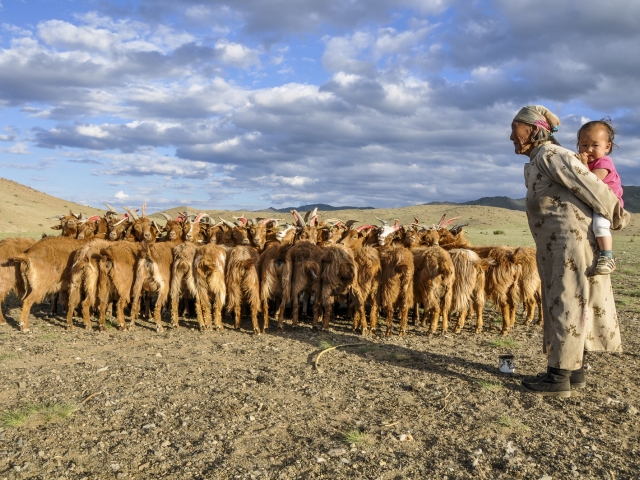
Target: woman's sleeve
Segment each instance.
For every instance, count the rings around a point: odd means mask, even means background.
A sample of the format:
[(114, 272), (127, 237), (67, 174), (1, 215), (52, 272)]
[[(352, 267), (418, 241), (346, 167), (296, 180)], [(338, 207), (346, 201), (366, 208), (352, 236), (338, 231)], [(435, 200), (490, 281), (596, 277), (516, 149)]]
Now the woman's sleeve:
[(551, 146), (542, 149), (531, 162), (535, 162), (540, 172), (555, 182), (565, 186), (577, 197), (592, 208), (596, 212), (611, 221), (611, 228), (616, 231), (627, 225), (630, 220), (630, 214), (621, 207), (618, 199), (609, 186), (600, 180), (585, 167), (574, 154), (566, 149)]

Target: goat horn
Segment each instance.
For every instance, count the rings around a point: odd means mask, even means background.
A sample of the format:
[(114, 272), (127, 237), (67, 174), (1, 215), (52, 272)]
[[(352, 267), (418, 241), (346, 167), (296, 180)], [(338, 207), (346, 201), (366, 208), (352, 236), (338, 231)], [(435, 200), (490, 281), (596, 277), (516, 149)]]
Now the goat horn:
[(123, 215), (122, 219), (121, 219), (112, 226), (114, 227), (124, 222), (125, 221), (129, 218), (127, 215)]
[(375, 218), (382, 223), (383, 226), (387, 226), (388, 224), (388, 222), (379, 218), (378, 217), (374, 215)]
[(419, 224), (419, 221), (417, 217), (414, 217), (414, 224), (417, 225)]
[(167, 221), (171, 221), (172, 220), (171, 216), (170, 216), (164, 212), (158, 212), (160, 215), (164, 217)]
[(350, 229), (353, 224), (361, 222), (362, 221), (356, 220), (348, 220), (345, 224), (345, 226)]
[(135, 214), (133, 210), (127, 207), (123, 207), (123, 208), (131, 217), (134, 221), (137, 221), (138, 219), (137, 215)]
[(103, 202), (105, 206), (109, 209), (109, 211), (114, 213), (118, 213), (116, 209), (115, 209), (110, 205), (105, 202)]
[(437, 229), (441, 228), (442, 224), (443, 223), (445, 219), (447, 214), (445, 212), (441, 218), (437, 225)]
[(156, 229), (158, 233), (162, 232), (162, 231), (154, 220), (152, 220), (152, 224)]
[(60, 220), (61, 220), (66, 216), (62, 215), (54, 215), (56, 216), (48, 217), (46, 218), (49, 219), (55, 219), (53, 218)]
[(146, 216), (146, 204), (145, 202), (142, 206), (142, 218), (145, 218)]
[(298, 227), (303, 228), (305, 227), (305, 223), (302, 220), (298, 212), (294, 209), (295, 210), (291, 210), (291, 212), (295, 220)]
[(70, 209), (70, 214), (76, 218), (76, 219), (80, 219), (80, 215), (82, 214), (77, 214), (73, 213)]
[(226, 220), (221, 217), (219, 217), (222, 222), (228, 227), (232, 229), (236, 227), (236, 225), (235, 225), (229, 221)]
[(461, 217), (455, 217), (443, 223), (442, 227), (446, 227), (452, 223), (454, 221), (460, 218)]

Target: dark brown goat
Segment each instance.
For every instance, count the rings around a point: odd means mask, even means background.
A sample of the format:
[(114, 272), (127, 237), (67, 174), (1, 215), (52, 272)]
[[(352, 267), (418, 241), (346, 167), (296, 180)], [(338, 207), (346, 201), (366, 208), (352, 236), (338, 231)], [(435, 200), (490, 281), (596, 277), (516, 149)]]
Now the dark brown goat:
[(320, 280), (319, 284), (320, 297), (316, 297), (316, 303), (314, 309), (318, 310), (317, 315), (314, 311), (314, 328), (318, 325), (320, 313), (322, 309), (322, 324), (321, 329), (327, 329), (329, 326), (335, 296), (344, 295), (348, 292), (357, 280), (357, 266), (352, 251), (342, 245), (328, 245), (322, 249)]

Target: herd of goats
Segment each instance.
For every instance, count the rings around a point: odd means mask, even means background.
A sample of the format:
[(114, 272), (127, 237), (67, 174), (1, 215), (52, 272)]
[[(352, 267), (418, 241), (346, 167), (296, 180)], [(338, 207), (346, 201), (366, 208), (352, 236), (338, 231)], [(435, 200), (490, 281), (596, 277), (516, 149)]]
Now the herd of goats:
[[(405, 336), (410, 309), (415, 325), (429, 323), (427, 333), (436, 334), (441, 316), (443, 333), (447, 331), (450, 316), (457, 312), (456, 334), (462, 330), (467, 316), (476, 315), (475, 333), (482, 331), (484, 303), (487, 298), (500, 310), (503, 320), (502, 333), (506, 335), (515, 323), (516, 307), (522, 302), (527, 325), (532, 322), (537, 304), (541, 321), (541, 285), (536, 267), (535, 250), (527, 247), (473, 246), (464, 236), (463, 225), (452, 226), (443, 216), (438, 225), (424, 226), (417, 221), (407, 225), (379, 220), (381, 225), (356, 225), (359, 221), (334, 219), (320, 220), (316, 209), (303, 217), (292, 209), (293, 223), (281, 224), (281, 219), (233, 217), (233, 222), (221, 219), (217, 222), (203, 212), (193, 216), (184, 211), (174, 219), (165, 213), (166, 225), (162, 226), (147, 216), (144, 204), (141, 211), (125, 208), (124, 216), (108, 205), (105, 216), (57, 215), (60, 224), (50, 228), (61, 230), (61, 236), (45, 236), (39, 241), (28, 238), (10, 238), (0, 241), (0, 304), (12, 289), (23, 299), (19, 323), (20, 331), (29, 331), (29, 316), (32, 305), (50, 298), (54, 310), (58, 303), (66, 307), (67, 327), (73, 328), (74, 315), (80, 306), (85, 329), (92, 330), (91, 314), (97, 314), (99, 329), (104, 331), (106, 314), (115, 306), (118, 329), (133, 328), (143, 306), (148, 319), (153, 315), (157, 331), (162, 331), (162, 313), (170, 301), (171, 325), (177, 328), (186, 304), (192, 306), (201, 330), (222, 329), (223, 306), (235, 319), (235, 328), (239, 330), (243, 308), (250, 311), (253, 331), (258, 334), (268, 330), (271, 307), (281, 330), (289, 304), (293, 326), (297, 326), (300, 306), (304, 314), (312, 302), (313, 328), (328, 329), (337, 302), (347, 305), (347, 314), (353, 318), (353, 330), (366, 334), (376, 331), (379, 313), (386, 318), (386, 336), (391, 335), (394, 315), (399, 319), (399, 334)], [(0, 309), (0, 324), (7, 323)], [(151, 298), (157, 299), (151, 313)], [(130, 322), (124, 318), (128, 306)], [(420, 306), (424, 313), (421, 323)]]

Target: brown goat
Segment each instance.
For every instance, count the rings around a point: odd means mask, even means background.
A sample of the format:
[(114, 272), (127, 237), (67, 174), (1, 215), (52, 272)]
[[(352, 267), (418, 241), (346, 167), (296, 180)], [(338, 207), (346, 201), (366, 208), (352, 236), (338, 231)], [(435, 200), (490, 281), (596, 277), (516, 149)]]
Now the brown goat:
[[(213, 328), (222, 330), (222, 311), (226, 301), (226, 284), (225, 279), (226, 251), (224, 247), (212, 243), (197, 247), (193, 265), (196, 294), (196, 313), (201, 330), (211, 328), (213, 323)], [(213, 302), (213, 322), (212, 321), (211, 306)]]
[(468, 314), (475, 312), (477, 320), (476, 321), (475, 333), (481, 333), (483, 326), (483, 310), (485, 302), (485, 274), (490, 265), (490, 260), (480, 258), (477, 253), (467, 249), (454, 249), (448, 250), (455, 268), (455, 280), (453, 286), (453, 298), (451, 308), (451, 313), (458, 312), (458, 320), (455, 329), (455, 333), (460, 333), (465, 323)]
[(9, 259), (25, 252), (36, 243), (36, 240), (29, 238), (8, 238), (0, 241), (0, 325), (6, 324), (5, 318), (2, 312), (2, 304), (7, 294), (14, 290), (20, 298), (25, 294), (25, 287), (20, 272), (20, 268), (19, 264)]
[(70, 279), (72, 254), (76, 250), (86, 244), (87, 240), (79, 240), (66, 237), (47, 237), (36, 243), (22, 254), (14, 256), (9, 260), (20, 263), (20, 272), (25, 288), (19, 324), (21, 331), (29, 331), (29, 316), (32, 305), (43, 300), (47, 294), (56, 294), (61, 291), (67, 293)]
[(513, 326), (515, 322), (516, 306), (518, 302), (519, 294), (519, 281), (522, 269), (521, 267), (513, 262), (513, 249), (503, 246), (488, 246), (484, 247), (471, 247), (480, 257), (489, 259), (493, 261), (489, 267), (486, 274), (485, 292), (494, 305), (502, 312), (503, 321), (502, 334), (506, 335)]
[(448, 252), (440, 246), (416, 248), (411, 251), (413, 255), (415, 271), (414, 278), (414, 291), (417, 296), (415, 300), (423, 304), (425, 312), (425, 316), (430, 315), (430, 325), (428, 333), (431, 335), (436, 333), (440, 316), (442, 316), (442, 333), (447, 333), (449, 316), (453, 294), (453, 286), (455, 278), (455, 272), (454, 265)]
[[(258, 252), (254, 248), (245, 246), (236, 246), (228, 251), (227, 256), (227, 262), (225, 275), (227, 294), (227, 310), (229, 313), (233, 312), (235, 316), (235, 326), (236, 330), (240, 328), (242, 303), (245, 301), (249, 304), (254, 334), (261, 334), (258, 322), (258, 314), (261, 308), (260, 301), (259, 278), (257, 267), (259, 260)], [(263, 330), (268, 328), (268, 322), (263, 326)]]
[(381, 276), (381, 269), (380, 256), (378, 250), (364, 244), (371, 229), (365, 226), (348, 230), (339, 243), (353, 250), (357, 269), (357, 279), (351, 287), (355, 302), (355, 311), (353, 319), (353, 332), (360, 328), (363, 335), (370, 333), (366, 317), (366, 303), (370, 302), (370, 321), (372, 325), (376, 325), (378, 320), (379, 291)]
[(313, 326), (317, 327), (320, 315), (320, 310), (322, 310), (322, 324), (321, 329), (328, 329), (333, 308), (334, 297), (340, 295), (345, 295), (351, 288), (357, 280), (357, 266), (352, 251), (342, 245), (328, 245), (322, 249), (320, 280), (319, 284), (320, 297), (316, 297), (315, 309), (319, 310), (316, 315), (314, 311), (314, 322)]
[[(413, 256), (410, 250), (400, 246), (384, 247), (380, 251), (380, 258), (382, 271), (380, 289), (380, 305), (386, 316), (386, 336), (391, 336), (392, 322), (395, 308), (399, 308), (400, 335), (406, 335), (408, 311), (414, 302), (413, 280), (415, 270)], [(371, 327), (372, 331), (376, 330), (376, 325), (371, 318)]]
[(522, 271), (519, 280), (519, 289), (520, 297), (523, 302), (526, 316), (525, 321), (526, 326), (530, 325), (534, 319), (536, 304), (538, 307), (538, 317), (537, 324), (541, 324), (543, 320), (542, 299), (541, 280), (538, 272), (536, 260), (536, 249), (529, 247), (518, 247), (513, 254), (513, 262), (521, 266)]
[[(98, 284), (99, 323), (101, 330), (105, 324), (105, 319), (107, 308), (112, 297), (116, 302), (116, 316), (119, 330), (123, 330), (127, 327), (124, 312), (125, 307), (131, 303), (131, 293), (134, 280), (137, 261), (141, 246), (139, 242), (120, 241), (112, 244), (108, 247), (101, 250), (100, 271)], [(131, 324), (135, 321), (132, 317)]]
[(161, 312), (168, 298), (171, 284), (171, 270), (173, 258), (173, 249), (180, 241), (152, 243), (144, 241), (141, 245), (136, 266), (135, 280), (132, 289), (131, 326), (132, 328), (140, 307), (140, 301), (143, 289), (149, 293), (158, 293), (153, 315), (155, 320), (157, 332), (163, 332)]

